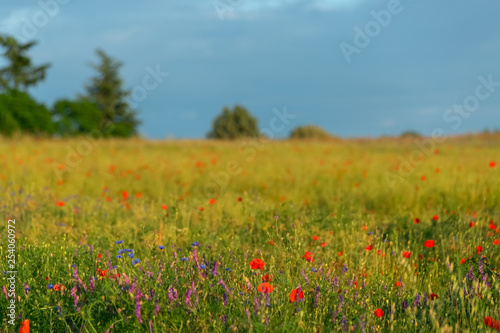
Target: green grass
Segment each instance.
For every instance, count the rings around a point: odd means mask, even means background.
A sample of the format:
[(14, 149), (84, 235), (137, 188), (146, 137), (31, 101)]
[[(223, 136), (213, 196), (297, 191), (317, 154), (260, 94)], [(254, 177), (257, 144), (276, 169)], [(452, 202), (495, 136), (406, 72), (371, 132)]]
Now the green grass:
[[(177, 141), (155, 142), (136, 140), (86, 141), (82, 139), (50, 141), (28, 139), (0, 141), (0, 209), (4, 222), (0, 227), (0, 271), (7, 271), (8, 240), (7, 219), (15, 219), (16, 252), (16, 321), (13, 327), (5, 317), (8, 301), (0, 292), (0, 332), (18, 332), (23, 319), (30, 319), (31, 332), (147, 332), (152, 327), (153, 332), (247, 332), (311, 332), (352, 331), (408, 331), (483, 332), (489, 329), (482, 321), (488, 315), (500, 321), (499, 292), (500, 285), (496, 269), (499, 265), (500, 247), (492, 242), (500, 237), (500, 167), (489, 167), (492, 161), (500, 162), (500, 137), (491, 136), (453, 139), (429, 147), (425, 154), (417, 154), (420, 145), (411, 140), (397, 140), (318, 142), (247, 142)], [(267, 295), (256, 291), (265, 274), (272, 275), (273, 291)], [(300, 286), (306, 295), (301, 302), (289, 303), (290, 291)], [(126, 252), (117, 260), (118, 250), (131, 248), (141, 263), (133, 267)], [(249, 269), (250, 260), (258, 258), (265, 262), (264, 271)], [(313, 252), (314, 263), (304, 259), (305, 251)], [(194, 248), (200, 264), (207, 266), (203, 270), (194, 263)], [(62, 284), (61, 291), (48, 289), (49, 284)], [(424, 247), (425, 240), (435, 240), (434, 248)], [(380, 319), (373, 314), (377, 308), (385, 313)], [(474, 281), (465, 278), (472, 266)], [(7, 285), (8, 274), (3, 274), (0, 284)], [(406, 165), (411, 156), (424, 157)], [(411, 251), (411, 258), (403, 258), (403, 251)], [(211, 272), (215, 261), (218, 267), (216, 276)], [(99, 278), (99, 270), (107, 270), (105, 277)], [(417, 293), (421, 304), (414, 306)], [(484, 283), (479, 268), (481, 259)], [(432, 292), (439, 298), (428, 299)], [(135, 313), (141, 313), (142, 325)], [(497, 225), (490, 230), (490, 220)], [(75, 279), (75, 269), (82, 283)], [(78, 150), (82, 155), (69, 155)], [(192, 297), (185, 303), (187, 292)], [(478, 245), (484, 249), (477, 255)], [(31, 289), (25, 293), (24, 283)]]

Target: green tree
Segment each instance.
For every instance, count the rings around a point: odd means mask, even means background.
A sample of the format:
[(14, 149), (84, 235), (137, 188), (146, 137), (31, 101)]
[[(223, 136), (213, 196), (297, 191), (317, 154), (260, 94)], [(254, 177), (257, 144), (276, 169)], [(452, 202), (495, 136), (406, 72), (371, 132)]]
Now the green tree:
[(94, 103), (85, 99), (79, 99), (75, 101), (64, 99), (56, 102), (53, 107), (52, 112), (54, 122), (57, 133), (63, 136), (73, 136), (83, 134), (89, 134), (95, 132), (96, 130), (100, 130), (100, 123), (102, 119), (102, 113)]
[(212, 129), (207, 136), (208, 138), (219, 139), (236, 139), (248, 137), (259, 137), (260, 135), (258, 128), (258, 120), (250, 114), (244, 107), (237, 105), (231, 110), (225, 107), (220, 115), (216, 117), (213, 122)]
[(296, 128), (291, 132), (290, 137), (290, 138), (295, 139), (325, 139), (332, 138), (332, 135), (320, 127), (319, 126), (311, 125), (306, 125), (304, 126), (300, 126)]
[(9, 90), (0, 95), (0, 133), (4, 135), (10, 136), (16, 132), (23, 132), (37, 135), (44, 134), (50, 134), (54, 133), (54, 124), (52, 123), (51, 114), (45, 106), (34, 101), (27, 93), (14, 90)]
[(32, 47), (36, 45), (34, 41), (23, 44), (20, 43), (12, 37), (4, 36), (0, 36), (0, 45), (6, 49), (3, 55), (8, 62), (6, 66), (0, 69), (0, 87), (4, 90), (21, 90), (26, 91), (28, 87), (36, 85), (39, 82), (45, 79), (46, 72), (50, 65), (46, 64), (37, 67), (33, 65), (30, 58), (26, 54)]
[(137, 134), (137, 127), (140, 123), (136, 117), (136, 112), (132, 109), (125, 99), (130, 95), (130, 91), (123, 89), (123, 80), (120, 75), (119, 71), (123, 64), (108, 56), (103, 50), (98, 49), (96, 52), (100, 60), (99, 64), (93, 64), (90, 66), (97, 71), (97, 75), (91, 79), (90, 83), (86, 88), (86, 92), (85, 99), (95, 104), (97, 108), (101, 113), (101, 119), (100, 123), (113, 124), (112, 129), (109, 135), (123, 137), (130, 137)]

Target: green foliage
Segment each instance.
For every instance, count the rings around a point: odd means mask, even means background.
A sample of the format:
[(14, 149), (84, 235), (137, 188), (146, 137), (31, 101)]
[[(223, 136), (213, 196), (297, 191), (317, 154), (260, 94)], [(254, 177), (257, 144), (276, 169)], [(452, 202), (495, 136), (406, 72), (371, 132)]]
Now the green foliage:
[(7, 49), (3, 54), (8, 62), (7, 66), (0, 69), (0, 88), (7, 90), (11, 89), (18, 90), (22, 89), (25, 90), (29, 87), (36, 85), (39, 81), (43, 81), (46, 75), (46, 71), (50, 65), (46, 64), (37, 67), (32, 65), (31, 60), (26, 54), (32, 47), (36, 45), (36, 42), (30, 42), (22, 44), (17, 41), (12, 37), (0, 36), (0, 45)]
[(86, 88), (86, 99), (95, 104), (102, 115), (102, 121), (113, 125), (113, 129), (110, 135), (121, 137), (129, 137), (137, 135), (137, 127), (140, 123), (136, 118), (136, 112), (132, 109), (125, 99), (130, 95), (130, 91), (123, 89), (123, 81), (119, 73), (122, 64), (109, 56), (102, 50), (98, 49), (96, 52), (101, 63), (91, 65), (97, 72), (96, 76), (92, 78), (90, 83)]
[(84, 99), (80, 99), (75, 101), (65, 100), (59, 100), (54, 104), (52, 112), (56, 127), (58, 133), (65, 136), (70, 136), (84, 134), (88, 134), (100, 128), (100, 123), (102, 119), (102, 113), (93, 102)]
[(414, 130), (406, 130), (408, 131), (404, 131), (400, 136), (400, 137), (405, 138), (420, 138), (423, 136), (420, 133)]
[(45, 106), (34, 101), (27, 93), (14, 90), (10, 90), (0, 95), (0, 134), (10, 136), (19, 131), (20, 132), (34, 134), (52, 134), (54, 131), (54, 126), (51, 120), (51, 115)]
[(307, 125), (303, 126), (300, 126), (296, 128), (291, 132), (290, 137), (290, 138), (295, 139), (324, 139), (333, 138), (330, 134), (320, 127), (315, 125)]
[(257, 119), (250, 114), (244, 107), (237, 105), (231, 110), (225, 106), (222, 112), (213, 122), (212, 131), (208, 133), (207, 137), (215, 139), (231, 139), (229, 140), (251, 137), (259, 137), (258, 123)]

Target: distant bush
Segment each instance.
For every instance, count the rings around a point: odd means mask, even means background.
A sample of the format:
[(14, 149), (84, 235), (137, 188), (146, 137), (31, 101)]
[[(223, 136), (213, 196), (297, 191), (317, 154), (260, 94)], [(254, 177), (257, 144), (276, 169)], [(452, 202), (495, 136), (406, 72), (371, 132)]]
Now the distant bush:
[(219, 139), (230, 139), (230, 140), (248, 137), (259, 137), (260, 135), (258, 128), (258, 120), (250, 114), (244, 107), (237, 105), (231, 110), (225, 106), (221, 114), (217, 116), (213, 122), (212, 129), (207, 135), (208, 138)]
[(39, 104), (26, 93), (15, 90), (9, 90), (4, 93), (0, 94), (0, 134), (11, 136), (15, 133), (19, 132), (37, 135), (44, 134), (52, 134), (54, 131), (54, 125), (51, 119), (51, 115), (49, 111), (43, 104)]
[(402, 138), (421, 138), (422, 136), (419, 132), (412, 130), (406, 130), (408, 131), (404, 131), (400, 136)]
[(324, 139), (333, 138), (333, 136), (326, 131), (320, 127), (315, 125), (307, 125), (303, 126), (300, 126), (296, 128), (291, 132), (290, 137), (292, 139)]

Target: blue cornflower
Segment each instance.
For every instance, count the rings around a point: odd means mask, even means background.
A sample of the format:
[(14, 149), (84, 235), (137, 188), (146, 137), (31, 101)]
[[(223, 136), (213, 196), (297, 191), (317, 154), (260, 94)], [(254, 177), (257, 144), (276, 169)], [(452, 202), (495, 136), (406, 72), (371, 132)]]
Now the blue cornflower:
[(131, 249), (127, 248), (126, 251), (129, 252), (133, 252), (133, 249)]
[(123, 257), (121, 255), (117, 255), (116, 257), (117, 259), (121, 259)]
[(162, 250), (166, 247), (162, 245), (159, 245), (159, 249)]
[(311, 270), (312, 272), (316, 272), (319, 270), (316, 268), (312, 267)]
[(183, 262), (188, 261), (188, 258), (187, 257), (183, 257), (182, 256), (181, 261), (185, 261)]
[(205, 269), (206, 267), (206, 265), (202, 264), (199, 266), (201, 269)]
[(58, 307), (57, 305), (54, 309), (54, 310), (59, 311), (60, 309), (59, 305)]
[(196, 241), (194, 242), (193, 242), (191, 246), (194, 247), (195, 246), (199, 246), (198, 242)]
[(372, 235), (374, 233), (372, 232), (368, 232), (368, 235)]
[(121, 244), (123, 241), (124, 240), (119, 240), (114, 243), (118, 244)]
[(132, 252), (127, 255), (131, 258), (135, 257), (134, 256), (134, 254)]
[(119, 251), (118, 249), (118, 254), (122, 254), (126, 251), (124, 249), (120, 249)]
[(113, 269), (117, 269), (117, 266), (116, 265), (112, 267)]
[(226, 268), (225, 270), (229, 272), (229, 271), (233, 269), (229, 268)]
[(53, 284), (49, 284), (48, 287), (49, 289), (53, 289), (54, 287), (54, 285)]
[(132, 262), (133, 267), (134, 266), (138, 264), (139, 262), (140, 264), (140, 260), (138, 259), (133, 259)]

